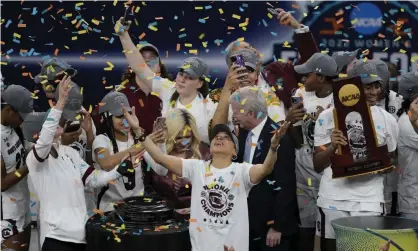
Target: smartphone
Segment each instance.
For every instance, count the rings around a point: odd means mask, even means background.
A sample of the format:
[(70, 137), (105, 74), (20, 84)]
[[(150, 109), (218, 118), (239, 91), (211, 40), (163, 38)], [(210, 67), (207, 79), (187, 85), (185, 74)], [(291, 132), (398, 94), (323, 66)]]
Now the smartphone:
[[(232, 58), (233, 63), (234, 63), (239, 66), (246, 68), (244, 59), (242, 55), (237, 55)], [(243, 71), (239, 71), (238, 74), (246, 73), (248, 71), (246, 70), (241, 70)]]
[[(292, 106), (296, 105), (300, 103), (303, 103), (303, 98), (298, 96), (292, 96), (291, 98), (291, 102)], [(300, 108), (303, 108), (303, 104), (302, 107)]]
[(64, 130), (65, 133), (69, 133), (74, 132), (79, 130), (81, 126), (81, 123), (78, 121), (70, 121), (66, 123)]
[(166, 118), (164, 117), (158, 117), (155, 122), (155, 131), (162, 129), (164, 129), (166, 126)]

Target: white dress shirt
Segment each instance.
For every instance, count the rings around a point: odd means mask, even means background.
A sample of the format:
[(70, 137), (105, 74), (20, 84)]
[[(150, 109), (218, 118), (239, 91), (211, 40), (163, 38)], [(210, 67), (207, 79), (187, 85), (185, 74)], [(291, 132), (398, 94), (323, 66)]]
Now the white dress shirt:
[(262, 130), (264, 126), (266, 123), (268, 116), (266, 116), (261, 122), (260, 124), (259, 124), (251, 130), (252, 136), (251, 143), (252, 141), (251, 148), (250, 158), (251, 162), (252, 162), (256, 147), (257, 147), (259, 138)]

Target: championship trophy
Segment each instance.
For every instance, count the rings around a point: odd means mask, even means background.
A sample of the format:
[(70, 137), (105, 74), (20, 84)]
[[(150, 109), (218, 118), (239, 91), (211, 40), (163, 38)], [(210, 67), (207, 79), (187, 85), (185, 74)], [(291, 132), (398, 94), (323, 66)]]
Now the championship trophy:
[(379, 147), (373, 120), (371, 115), (370, 108), (366, 101), (363, 88), (360, 77), (353, 78), (344, 78), (335, 80), (333, 84), (334, 106), (334, 119), (335, 129), (341, 130), (349, 143), (345, 146), (338, 146), (338, 153), (331, 157), (331, 166), (334, 178), (357, 176), (387, 169), (392, 167), (391, 159), (389, 155), (387, 145), (384, 145)]

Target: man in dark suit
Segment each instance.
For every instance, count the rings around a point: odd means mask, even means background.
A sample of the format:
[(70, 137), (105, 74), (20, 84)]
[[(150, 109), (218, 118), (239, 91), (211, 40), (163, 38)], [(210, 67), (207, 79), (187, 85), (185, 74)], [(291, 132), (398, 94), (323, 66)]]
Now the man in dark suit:
[[(275, 165), (273, 172), (257, 185), (252, 188), (248, 198), (249, 214), (250, 236), (250, 251), (285, 250), (293, 251), (297, 249), (299, 222), (299, 215), (296, 194), (295, 159), (295, 145), (294, 141), (290, 135), (286, 135), (281, 139), (279, 148), (271, 150), (277, 151), (278, 159)], [(267, 116), (267, 108), (266, 101), (261, 90), (254, 87), (244, 87), (234, 92), (229, 99), (232, 109), (234, 122), (240, 126), (238, 137), (239, 139), (239, 150), (237, 161), (255, 164), (263, 163), (266, 156), (270, 148), (271, 132), (279, 128), (277, 124)]]

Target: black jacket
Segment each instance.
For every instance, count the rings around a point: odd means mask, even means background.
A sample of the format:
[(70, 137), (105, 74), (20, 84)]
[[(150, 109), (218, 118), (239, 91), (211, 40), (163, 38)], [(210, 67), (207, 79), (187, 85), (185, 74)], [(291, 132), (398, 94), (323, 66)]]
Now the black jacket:
[[(279, 158), (276, 162), (272, 173), (251, 189), (248, 199), (249, 221), (250, 232), (251, 231), (261, 236), (267, 232), (270, 226), (284, 235), (291, 235), (297, 233), (300, 221), (296, 193), (295, 154), (295, 145), (294, 141), (290, 135), (286, 134), (280, 141), (280, 146), (277, 152)], [(274, 128), (278, 128), (274, 121), (268, 117), (259, 137), (258, 144), (254, 153), (252, 164), (263, 164), (270, 148), (271, 139)], [(239, 139), (239, 150), (237, 162), (243, 162), (243, 159), (248, 131), (240, 128), (238, 137)], [(273, 221), (275, 222), (271, 225), (267, 225)]]

